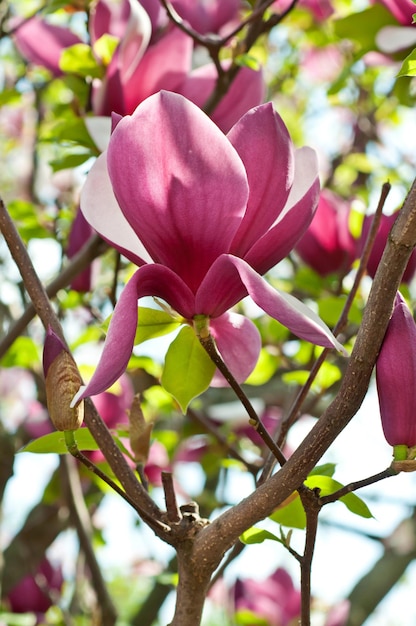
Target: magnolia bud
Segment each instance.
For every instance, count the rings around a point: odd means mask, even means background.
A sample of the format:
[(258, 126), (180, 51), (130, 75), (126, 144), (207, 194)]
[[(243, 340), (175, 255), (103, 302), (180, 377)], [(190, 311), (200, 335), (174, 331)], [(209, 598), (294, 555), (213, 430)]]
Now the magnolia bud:
[(73, 359), (62, 342), (52, 329), (48, 329), (44, 347), (43, 362), (45, 378), (47, 405), (51, 420), (58, 431), (76, 430), (81, 426), (84, 416), (84, 404), (82, 400), (76, 407), (70, 408), (72, 399), (82, 384), (82, 380), (75, 363)]
[(146, 463), (148, 457), (150, 445), (150, 441), (153, 424), (146, 422), (140, 405), (140, 396), (136, 395), (134, 399), (129, 413), (130, 435), (130, 444), (136, 463)]

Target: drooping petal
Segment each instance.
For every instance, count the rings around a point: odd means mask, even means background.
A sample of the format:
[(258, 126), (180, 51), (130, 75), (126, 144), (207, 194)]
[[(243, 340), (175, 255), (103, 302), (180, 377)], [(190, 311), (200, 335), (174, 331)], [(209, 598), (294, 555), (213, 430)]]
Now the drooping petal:
[(273, 108), (272, 103), (268, 103), (251, 110), (238, 121), (228, 134), (229, 139), (238, 152), (246, 168), (250, 191), (246, 212), (232, 244), (230, 252), (242, 258), (252, 246), (269, 228), (278, 218), (286, 204), (294, 177), (294, 160), (292, 143), (286, 127), (283, 121)]
[(21, 54), (31, 63), (47, 68), (56, 77), (63, 75), (59, 63), (61, 55), (64, 49), (68, 47), (81, 42), (81, 39), (74, 33), (68, 29), (57, 25), (50, 24), (35, 16), (14, 27), (15, 29), (13, 38)]
[[(210, 114), (211, 118), (223, 132), (227, 133), (238, 120), (248, 111), (263, 102), (266, 90), (262, 71), (245, 67), (240, 69), (226, 94)], [(218, 74), (215, 64), (211, 63), (195, 69), (187, 75), (182, 85), (178, 87), (177, 91), (202, 108), (209, 98), (215, 88)], [(225, 70), (229, 65), (226, 61), (222, 65)]]
[(398, 292), (393, 311), (376, 364), (376, 378), (382, 424), (385, 437), (389, 445), (406, 445), (411, 447), (416, 445), (415, 393), (416, 383), (416, 327), (413, 317), (402, 296)]
[(140, 266), (147, 262), (152, 262), (152, 259), (125, 218), (114, 195), (107, 169), (107, 155), (105, 151), (96, 161), (89, 173), (81, 193), (80, 202), (81, 210), (86, 220), (96, 231), (100, 236), (127, 257), (131, 261)]
[(256, 242), (244, 257), (250, 265), (256, 269), (260, 274), (264, 274), (286, 256), (293, 248), (296, 243), (304, 233), (312, 220), (318, 205), (320, 187), (316, 154), (312, 149), (305, 147), (295, 151), (295, 178), (285, 207), (275, 224), (269, 229), (267, 233)]
[[(258, 330), (251, 320), (241, 315), (231, 312), (227, 312), (221, 316), (210, 321), (210, 331), (216, 342), (217, 347), (225, 363), (237, 382), (241, 383), (246, 380), (256, 365), (260, 353), (261, 345), (261, 338)], [(228, 384), (221, 373), (217, 371), (211, 383), (211, 386), (223, 386)]]
[(133, 349), (138, 319), (138, 298), (146, 296), (157, 296), (165, 300), (186, 318), (193, 318), (193, 296), (185, 284), (170, 269), (159, 265), (153, 264), (140, 267), (124, 288), (116, 305), (110, 324), (101, 357), (92, 379), (82, 393), (76, 396), (76, 400), (101, 393), (110, 387), (125, 371)]
[(227, 288), (235, 291), (237, 285), (248, 293), (256, 304), (269, 315), (283, 324), (297, 336), (316, 344), (327, 347), (334, 347), (345, 354), (345, 350), (336, 339), (323, 321), (307, 306), (289, 294), (274, 289), (245, 261), (231, 255), (222, 255), (211, 269), (198, 292), (196, 298), (195, 306), (197, 314), (205, 314), (215, 317), (220, 315), (232, 305), (227, 299)]
[(180, 95), (167, 92), (161, 92), (149, 98), (138, 107), (133, 115), (122, 119), (113, 132), (108, 149), (108, 166), (114, 192), (123, 213), (153, 259), (169, 267), (195, 291), (211, 265), (220, 254), (227, 250), (239, 224), (245, 208), (248, 192), (246, 174), (242, 161), (226, 137), (203, 112)]
[(192, 63), (192, 53), (193, 47), (191, 38), (181, 31), (175, 28), (163, 36), (159, 41), (148, 47), (140, 62), (131, 74), (122, 79), (122, 86), (125, 104), (126, 114), (132, 114), (140, 102), (162, 89), (172, 91), (176, 91), (186, 75), (190, 70)]

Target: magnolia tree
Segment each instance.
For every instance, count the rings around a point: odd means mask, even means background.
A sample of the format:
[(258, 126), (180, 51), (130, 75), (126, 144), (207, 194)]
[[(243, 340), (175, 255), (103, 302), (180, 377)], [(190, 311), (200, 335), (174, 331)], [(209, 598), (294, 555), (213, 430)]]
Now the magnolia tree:
[[(7, 508), (27, 515), (21, 526), (10, 524), (3, 545), (0, 623), (19, 624), (222, 626), (357, 625), (364, 623), (399, 580), (416, 555), (414, 514), (398, 491), (390, 512), (399, 525), (388, 537), (372, 522), (371, 490), (390, 477), (390, 484), (416, 468), (416, 329), (411, 310), (416, 259), (416, 204), (414, 139), (415, 7), (412, 0), (170, 0), (18, 0), (1, 7), (2, 56), (0, 209), (1, 247), (0, 492)], [(380, 542), (379, 561), (356, 575), (354, 587), (329, 601), (319, 597), (311, 571), (321, 525), (335, 523), (327, 511), (345, 509), (343, 544), (349, 542), (358, 515), (362, 537)], [(373, 387), (377, 390), (386, 454), (375, 474), (367, 475), (353, 448), (343, 450), (355, 471), (340, 483), (332, 447)], [(124, 534), (124, 517), (134, 520), (123, 555), (113, 550), (111, 566), (101, 559), (108, 529)], [(24, 458), (33, 476), (25, 474), (24, 486), (39, 498), (28, 508), (11, 477)], [(320, 588), (340, 576), (347, 564), (331, 553)], [(46, 455), (55, 461), (39, 488), (39, 469)], [(395, 624), (409, 624), (408, 609), (397, 609)], [(246, 557), (252, 562), (252, 571), (240, 567)]]

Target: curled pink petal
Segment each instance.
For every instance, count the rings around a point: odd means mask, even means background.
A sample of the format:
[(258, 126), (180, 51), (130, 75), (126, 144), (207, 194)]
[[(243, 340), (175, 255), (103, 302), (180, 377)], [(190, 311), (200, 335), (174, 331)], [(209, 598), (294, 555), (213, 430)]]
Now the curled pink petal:
[[(257, 362), (260, 353), (261, 345), (261, 340), (259, 332), (255, 325), (247, 318), (239, 314), (227, 312), (221, 316), (210, 321), (210, 331), (216, 342), (217, 347), (224, 361), (236, 380), (240, 383), (244, 382), (251, 373)], [(212, 386), (223, 386), (228, 384), (225, 380), (221, 373), (217, 371), (211, 383)]]

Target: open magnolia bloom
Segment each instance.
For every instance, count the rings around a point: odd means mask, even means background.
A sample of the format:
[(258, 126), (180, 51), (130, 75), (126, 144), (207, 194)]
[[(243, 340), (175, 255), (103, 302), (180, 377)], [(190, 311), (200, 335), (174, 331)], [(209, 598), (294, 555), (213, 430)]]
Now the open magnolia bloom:
[(278, 320), (298, 336), (322, 346), (342, 348), (325, 324), (310, 309), (290, 295), (274, 290), (261, 276), (287, 255), (311, 221), (318, 202), (319, 185), (315, 152), (308, 148), (294, 149), (285, 125), (270, 103), (252, 109), (237, 122), (227, 136), (197, 107), (181, 95), (162, 91), (142, 102), (132, 116), (121, 118), (113, 131), (107, 151), (98, 158), (88, 176), (81, 194), (81, 208), (87, 220), (102, 237), (139, 267), (122, 292), (114, 311), (100, 362), (82, 397), (98, 394), (109, 387), (125, 370), (133, 349), (138, 317), (138, 298), (145, 296), (155, 296), (162, 299), (191, 325), (205, 319), (227, 366), (239, 381), (244, 381), (256, 364), (260, 348), (258, 332), (250, 320), (227, 311), (247, 295), (268, 314)]

